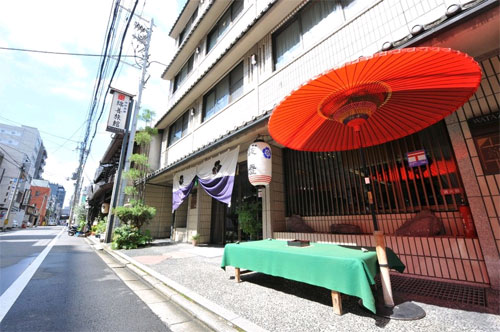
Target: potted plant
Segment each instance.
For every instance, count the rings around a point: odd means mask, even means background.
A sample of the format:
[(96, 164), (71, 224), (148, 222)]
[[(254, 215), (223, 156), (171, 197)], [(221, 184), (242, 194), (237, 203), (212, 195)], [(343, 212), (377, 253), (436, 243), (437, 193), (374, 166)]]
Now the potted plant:
[(191, 239), (193, 246), (196, 246), (198, 241), (199, 241), (200, 237), (200, 235), (198, 234), (193, 234), (191, 237)]

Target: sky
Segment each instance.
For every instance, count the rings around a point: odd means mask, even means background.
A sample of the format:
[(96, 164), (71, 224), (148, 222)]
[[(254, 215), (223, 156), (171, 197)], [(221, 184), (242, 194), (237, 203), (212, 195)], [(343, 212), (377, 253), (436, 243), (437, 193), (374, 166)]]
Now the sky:
[[(99, 57), (66, 56), (14, 51), (0, 49), (0, 123), (31, 126), (39, 130), (48, 155), (43, 175), (44, 179), (63, 185), (66, 191), (65, 207), (69, 205), (69, 201), (74, 191), (74, 182), (70, 178), (77, 168), (79, 156), (76, 148), (84, 136), (86, 119), (89, 111), (100, 61)], [(108, 21), (114, 0), (88, 0), (84, 1), (54, 0), (44, 1), (32, 0), (3, 1), (0, 5), (0, 47), (76, 53), (101, 54)], [(167, 35), (186, 0), (139, 0), (136, 11), (147, 20), (154, 19), (154, 25), (150, 49), (150, 64), (148, 71), (150, 78), (143, 92), (141, 108), (154, 111), (158, 119), (166, 109), (167, 95), (169, 82), (161, 79), (161, 74), (173, 55), (174, 41)], [(90, 184), (100, 160), (111, 140), (111, 133), (104, 130), (111, 100), (109, 97), (99, 124), (84, 172), (84, 186)], [(112, 83), (112, 87), (137, 95), (141, 71), (122, 62)], [(123, 54), (133, 54), (132, 34), (133, 30), (131, 24), (124, 45)], [(118, 29), (120, 37), (126, 23), (127, 11), (122, 10)], [(132, 9), (134, 0), (120, 0), (123, 8)], [(133, 58), (125, 59), (128, 63), (133, 62)]]

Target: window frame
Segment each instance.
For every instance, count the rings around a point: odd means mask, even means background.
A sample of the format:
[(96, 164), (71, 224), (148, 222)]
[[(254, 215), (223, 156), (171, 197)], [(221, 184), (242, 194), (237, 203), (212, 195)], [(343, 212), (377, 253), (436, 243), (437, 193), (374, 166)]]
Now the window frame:
[[(283, 67), (287, 64), (291, 62), (291, 60), (285, 61), (278, 68), (277, 57), (277, 45), (276, 41), (277, 37), (295, 22), (298, 22), (299, 36), (300, 41), (299, 44), (300, 50), (294, 52), (298, 53), (305, 50), (304, 33), (305, 35), (303, 24), (303, 15), (306, 10), (310, 10), (312, 6), (320, 3), (320, 1), (310, 1), (303, 6), (300, 10), (291, 17), (280, 27), (274, 32), (273, 32), (271, 37), (272, 41), (273, 70), (274, 71), (278, 70)], [(333, 13), (333, 11), (331, 11), (313, 26), (310, 28), (313, 28)], [(341, 10), (343, 11), (342, 1), (336, 0), (340, 6)], [(297, 56), (293, 56), (292, 59), (296, 57)]]
[[(183, 66), (175, 76), (173, 83), (173, 92), (176, 92), (178, 88), (182, 85), (192, 71), (194, 67), (194, 53), (191, 55)], [(184, 69), (186, 69), (186, 71), (185, 76), (181, 78), (181, 74)]]
[[(217, 22), (210, 31), (207, 35), (206, 40), (206, 55), (210, 52), (225, 34), (228, 29), (232, 26), (236, 19), (243, 12), (244, 8), (244, 0), (234, 0), (230, 6), (220, 17)], [(227, 14), (229, 14), (229, 21), (227, 27), (220, 33), (222, 23)], [(211, 38), (216, 34), (215, 40), (211, 44)], [(237, 4), (241, 4), (238, 7)]]
[[(169, 126), (168, 132), (167, 143), (167, 147), (171, 146), (175, 143), (180, 140), (184, 137), (189, 133), (189, 110), (185, 112), (176, 120), (176, 121)], [(180, 137), (176, 138), (177, 137), (174, 133), (175, 129), (180, 129)]]
[[(216, 114), (222, 109), (229, 105), (243, 94), (244, 82), (244, 61), (242, 60), (228, 73), (211, 88), (208, 92), (204, 94), (203, 99), (202, 118), (202, 122), (206, 121)], [(216, 108), (218, 97), (220, 100), (222, 96), (217, 96), (217, 90), (227, 80), (227, 86), (228, 84), (227, 93), (227, 102), (217, 108)], [(214, 106), (212, 106), (216, 109), (207, 116), (207, 100), (211, 94), (214, 94)], [(236, 82), (241, 82), (241, 86), (233, 90), (234, 82), (232, 82), (234, 72), (241, 70), (241, 79), (238, 79)]]
[(185, 39), (187, 35), (188, 35), (192, 28), (193, 24), (196, 19), (198, 15), (198, 8), (197, 6), (195, 10), (187, 22), (184, 28), (179, 34), (178, 45), (180, 46)]

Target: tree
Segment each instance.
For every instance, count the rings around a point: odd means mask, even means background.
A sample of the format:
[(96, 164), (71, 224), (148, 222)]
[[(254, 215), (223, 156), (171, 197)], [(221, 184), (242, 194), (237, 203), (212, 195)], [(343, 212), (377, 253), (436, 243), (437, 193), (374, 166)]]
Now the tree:
[(125, 177), (131, 184), (125, 187), (125, 192), (128, 196), (129, 202), (126, 206), (114, 208), (114, 212), (122, 221), (139, 230), (144, 224), (149, 222), (156, 215), (156, 209), (145, 204), (144, 199), (146, 184), (145, 177), (150, 171), (150, 167), (148, 163), (150, 144), (153, 136), (158, 133), (157, 129), (150, 126), (155, 113), (147, 109), (140, 114), (139, 119), (145, 123), (145, 127), (137, 130), (134, 140), (139, 149), (138, 153), (133, 153), (130, 160), (132, 165), (129, 171), (124, 174)]

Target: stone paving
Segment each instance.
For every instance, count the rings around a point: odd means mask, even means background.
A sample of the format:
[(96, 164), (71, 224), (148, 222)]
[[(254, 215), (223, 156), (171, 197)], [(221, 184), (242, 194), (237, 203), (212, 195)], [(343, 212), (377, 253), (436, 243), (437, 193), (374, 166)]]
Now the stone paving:
[(269, 331), (378, 331), (382, 329), (390, 331), (500, 331), (500, 315), (481, 312), (472, 307), (466, 310), (437, 305), (431, 301), (419, 302), (413, 301), (426, 311), (426, 318), (414, 321), (403, 321), (391, 320), (373, 315), (359, 306), (357, 297), (343, 296), (343, 316), (338, 316), (333, 313), (330, 292), (323, 288), (257, 273), (251, 272), (242, 274), (242, 282), (238, 284), (234, 279), (234, 269), (229, 267), (225, 271), (220, 268), (223, 247), (194, 246), (185, 243), (175, 244), (165, 242), (145, 248), (130, 250), (120, 250), (121, 255), (149, 268), (202, 298), (208, 300), (208, 306), (213, 303)]

